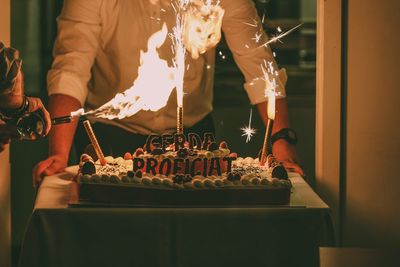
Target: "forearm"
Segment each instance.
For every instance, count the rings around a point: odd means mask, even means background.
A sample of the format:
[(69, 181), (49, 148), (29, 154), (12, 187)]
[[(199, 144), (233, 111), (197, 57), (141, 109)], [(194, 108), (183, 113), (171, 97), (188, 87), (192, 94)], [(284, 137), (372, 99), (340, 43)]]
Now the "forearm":
[(22, 95), (6, 94), (7, 95), (2, 95), (0, 98), (0, 108), (3, 109), (17, 109), (22, 106), (23, 102), (23, 97)]
[(0, 108), (5, 109), (17, 109), (22, 106), (24, 98), (23, 77), (22, 72), (20, 71), (17, 76), (14, 84), (12, 84), (12, 90), (7, 89), (6, 91), (9, 91), (9, 93), (3, 94), (1, 94), (0, 101)]
[[(68, 159), (69, 154), (72, 144), (74, 135), (77, 125), (77, 120), (70, 123), (57, 125), (53, 126), (50, 132), (49, 137), (49, 152), (50, 156), (54, 155), (58, 155), (62, 156), (66, 159)], [(80, 102), (76, 99), (70, 96), (61, 94), (56, 94), (49, 97), (49, 110), (52, 118), (56, 117), (68, 115), (73, 111), (82, 108)]]
[[(286, 98), (281, 98), (276, 100), (275, 107), (275, 116), (272, 134), (284, 128), (289, 128), (289, 119), (287, 107), (287, 103)], [(267, 120), (267, 102), (264, 102), (257, 104), (257, 107), (260, 115), (264, 123), (266, 124)]]

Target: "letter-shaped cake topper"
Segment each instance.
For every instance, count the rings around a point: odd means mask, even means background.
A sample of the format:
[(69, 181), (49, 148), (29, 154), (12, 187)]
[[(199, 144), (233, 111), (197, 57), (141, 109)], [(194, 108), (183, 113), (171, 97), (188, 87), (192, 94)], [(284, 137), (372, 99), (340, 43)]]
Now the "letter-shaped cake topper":
[(136, 171), (141, 169), (143, 168), (145, 164), (144, 159), (140, 158), (134, 158), (133, 161), (133, 172), (137, 172)]
[(154, 134), (150, 134), (152, 135), (149, 135), (146, 141), (146, 151), (149, 153), (151, 153), (153, 147), (158, 148), (162, 147), (161, 146), (161, 142), (162, 140), (161, 136)]
[(162, 148), (165, 152), (167, 147), (168, 149), (169, 145), (173, 144), (174, 140), (174, 138), (172, 134), (163, 134), (162, 137)]
[(192, 149), (194, 148), (201, 149), (201, 145), (202, 145), (201, 139), (199, 135), (195, 133), (189, 133), (188, 136), (189, 148)]
[(184, 134), (180, 134), (176, 133), (174, 135), (175, 151), (177, 151), (181, 148), (184, 148), (185, 143), (186, 139)]
[(203, 150), (207, 150), (208, 147), (210, 143), (215, 142), (215, 138), (213, 134), (214, 133), (207, 132), (205, 134), (204, 132), (203, 148)]

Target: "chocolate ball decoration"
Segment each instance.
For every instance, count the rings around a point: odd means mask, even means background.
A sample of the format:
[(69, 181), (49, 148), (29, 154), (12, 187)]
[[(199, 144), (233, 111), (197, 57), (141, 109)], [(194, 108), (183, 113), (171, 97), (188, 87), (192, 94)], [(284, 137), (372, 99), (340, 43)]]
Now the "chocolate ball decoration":
[(110, 183), (110, 176), (105, 174), (104, 173), (101, 177), (101, 182), (106, 183)]
[(124, 183), (130, 183), (130, 181), (131, 181), (129, 176), (123, 176), (121, 181)]
[(143, 176), (143, 174), (141, 170), (138, 170), (137, 172), (136, 170), (135, 177), (140, 178), (144, 177)]
[(184, 176), (180, 174), (176, 174), (173, 178), (173, 182), (177, 184), (182, 184), (184, 180)]
[(239, 173), (229, 172), (227, 175), (227, 180), (231, 181), (231, 182), (235, 181), (239, 181), (241, 179), (241, 175)]
[(101, 177), (99, 175), (95, 174), (94, 176), (93, 174), (91, 181), (95, 183), (100, 183), (101, 181)]
[(110, 178), (110, 183), (119, 183), (119, 181), (120, 181), (118, 176), (114, 175), (111, 175)]
[(288, 179), (288, 174), (285, 168), (281, 165), (276, 165), (278, 166), (273, 167), (271, 174), (272, 178), (287, 179)]
[(221, 141), (219, 147), (225, 149), (229, 148), (228, 147), (227, 142), (226, 141), (222, 141), (222, 143)]
[(128, 171), (127, 174), (127, 176), (131, 178), (135, 177), (135, 173), (132, 171)]
[(186, 148), (182, 148), (178, 150), (177, 155), (178, 157), (182, 158), (186, 158), (189, 154), (188, 149)]
[(192, 177), (188, 174), (187, 174), (183, 176), (183, 181), (184, 183), (191, 182), (192, 181)]
[(218, 150), (219, 148), (218, 144), (215, 142), (211, 142), (208, 147), (207, 150), (210, 151)]
[(234, 181), (240, 181), (241, 179), (241, 175), (238, 173), (234, 173)]
[(86, 161), (88, 162), (84, 162), (84, 164), (82, 166), (81, 170), (82, 174), (87, 175), (85, 174), (91, 175), (96, 173), (96, 168), (93, 162), (94, 161)]

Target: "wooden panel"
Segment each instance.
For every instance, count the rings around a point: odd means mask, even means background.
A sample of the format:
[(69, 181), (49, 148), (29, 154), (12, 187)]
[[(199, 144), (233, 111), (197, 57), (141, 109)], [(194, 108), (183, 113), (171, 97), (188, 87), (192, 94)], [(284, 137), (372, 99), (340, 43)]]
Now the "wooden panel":
[(316, 185), (317, 191), (328, 204), (331, 208), (336, 229), (339, 229), (339, 213), (340, 157), (340, 125), (341, 103), (341, 7), (341, 1), (331, 0), (317, 1), (317, 79), (316, 102)]
[(398, 33), (398, 27), (400, 23), (400, 0), (387, 0), (379, 4), (375, 1), (354, 0), (349, 2), (348, 37), (347, 100), (347, 112), (346, 199), (344, 230), (344, 246), (394, 247), (400, 247), (400, 233), (399, 229), (400, 221), (400, 182), (398, 169), (400, 161), (400, 103), (400, 74), (399, 70), (400, 56), (400, 37)]
[[(11, 261), (11, 223), (10, 196), (10, 176), (9, 155), (9, 151), (7, 147), (6, 151), (0, 152), (0, 266), (3, 267), (9, 266)], [(10, 0), (0, 0), (0, 39), (5, 45), (9, 45), (10, 41)]]

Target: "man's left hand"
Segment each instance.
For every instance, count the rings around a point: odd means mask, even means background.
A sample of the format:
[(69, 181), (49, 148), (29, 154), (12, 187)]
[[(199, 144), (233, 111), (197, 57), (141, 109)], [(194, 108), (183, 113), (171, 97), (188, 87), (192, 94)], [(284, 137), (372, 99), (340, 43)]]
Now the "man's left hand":
[(296, 172), (303, 176), (305, 176), (305, 174), (302, 168), (300, 167), (299, 162), (299, 158), (297, 154), (295, 146), (289, 143), (286, 140), (282, 139), (278, 139), (273, 145), (273, 154), (279, 163), (280, 161), (286, 169)]

